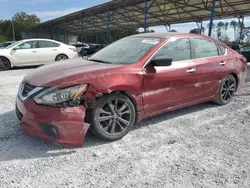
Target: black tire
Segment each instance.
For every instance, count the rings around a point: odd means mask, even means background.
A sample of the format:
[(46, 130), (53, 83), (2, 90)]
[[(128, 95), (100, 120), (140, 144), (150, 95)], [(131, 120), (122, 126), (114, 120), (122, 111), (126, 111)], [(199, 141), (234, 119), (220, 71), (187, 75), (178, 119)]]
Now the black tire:
[(68, 57), (67, 56), (63, 54), (59, 54), (59, 56), (58, 54), (55, 60), (56, 61), (60, 61), (68, 59)]
[(214, 102), (220, 105), (225, 105), (229, 103), (232, 99), (236, 90), (237, 86), (237, 82), (234, 76), (230, 74), (228, 76), (221, 80), (221, 82), (218, 94), (216, 100)]
[(8, 59), (4, 57), (0, 57), (0, 71), (9, 70), (11, 68), (11, 64), (9, 60)]
[(95, 108), (90, 110), (89, 114), (90, 125), (91, 123), (90, 129), (96, 136), (104, 140), (109, 141), (113, 141), (118, 140), (122, 138), (130, 131), (134, 124), (136, 119), (136, 112), (135, 107), (131, 100), (125, 95), (120, 93), (114, 93), (109, 95), (105, 95), (98, 100)]

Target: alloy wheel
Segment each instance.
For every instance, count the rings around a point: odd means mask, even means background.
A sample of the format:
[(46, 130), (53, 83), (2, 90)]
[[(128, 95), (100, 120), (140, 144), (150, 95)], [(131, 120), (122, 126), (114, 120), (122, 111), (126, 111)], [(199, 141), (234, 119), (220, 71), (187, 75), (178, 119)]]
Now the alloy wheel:
[(229, 103), (227, 102), (231, 101), (232, 98), (236, 90), (236, 82), (234, 78), (230, 76), (230, 77), (227, 78), (224, 82), (221, 89), (221, 101), (224, 103)]
[(57, 61), (65, 60), (68, 59), (67, 56), (63, 55), (59, 55), (57, 58)]
[(125, 101), (121, 99), (111, 99), (113, 100), (108, 100), (99, 110), (97, 118), (97, 120), (101, 128), (105, 134), (111, 135), (115, 135), (120, 134), (127, 130), (130, 124), (132, 111), (126, 101)]

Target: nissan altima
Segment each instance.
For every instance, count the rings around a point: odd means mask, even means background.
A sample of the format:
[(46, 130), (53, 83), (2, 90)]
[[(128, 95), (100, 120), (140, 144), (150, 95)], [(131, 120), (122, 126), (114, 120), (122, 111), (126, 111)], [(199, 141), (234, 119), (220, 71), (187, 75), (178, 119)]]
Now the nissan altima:
[(203, 102), (212, 101), (220, 105), (225, 105), (229, 103), (237, 90), (244, 86), (247, 70), (247, 63), (245, 58), (222, 43), (212, 38), (193, 34), (161, 33), (146, 33), (127, 37), (114, 42), (93, 55), (87, 60), (81, 59), (71, 60), (57, 64), (42, 66), (24, 77), (20, 85), (16, 102), (16, 113), (23, 131), (29, 135), (67, 146), (74, 146), (79, 147), (83, 145), (87, 130), (90, 129), (96, 136), (108, 141), (113, 141), (123, 138), (135, 124), (145, 118)]
[(75, 47), (74, 46), (70, 46), (57, 41), (46, 39), (28, 39), (24, 40), (18, 41), (4, 48), (5, 49), (0, 49), (0, 71), (3, 70), (7, 70), (14, 66), (34, 65), (49, 64), (54, 63), (52, 62), (78, 57), (78, 55)]

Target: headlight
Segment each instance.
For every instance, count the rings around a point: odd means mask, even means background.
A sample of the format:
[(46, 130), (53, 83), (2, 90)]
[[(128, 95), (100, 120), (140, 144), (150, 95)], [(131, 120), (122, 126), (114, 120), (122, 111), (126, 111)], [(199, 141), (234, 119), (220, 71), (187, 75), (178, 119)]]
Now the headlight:
[(61, 89), (54, 87), (46, 89), (42, 92), (36, 96), (35, 95), (34, 100), (37, 104), (41, 104), (45, 105), (62, 107), (73, 106), (79, 105), (82, 95), (86, 92), (87, 88), (87, 84), (82, 84), (84, 85), (80, 85), (66, 88)]

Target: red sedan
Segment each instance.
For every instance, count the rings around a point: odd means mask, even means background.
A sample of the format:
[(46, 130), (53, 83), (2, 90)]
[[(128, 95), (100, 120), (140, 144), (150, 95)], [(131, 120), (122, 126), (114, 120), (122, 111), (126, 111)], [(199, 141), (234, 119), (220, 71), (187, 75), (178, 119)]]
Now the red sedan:
[(16, 113), (24, 133), (63, 145), (79, 147), (83, 145), (86, 133), (89, 128), (97, 136), (105, 140), (112, 141), (120, 139), (126, 135), (136, 123), (143, 119), (151, 116), (207, 101), (213, 101), (221, 105), (225, 105), (231, 101), (235, 92), (244, 85), (247, 72), (247, 63), (245, 58), (222, 43), (214, 39), (198, 35), (169, 33), (152, 33), (136, 35), (124, 38), (109, 45), (86, 60), (80, 58), (38, 68), (25, 77), (20, 86), (16, 103)]

